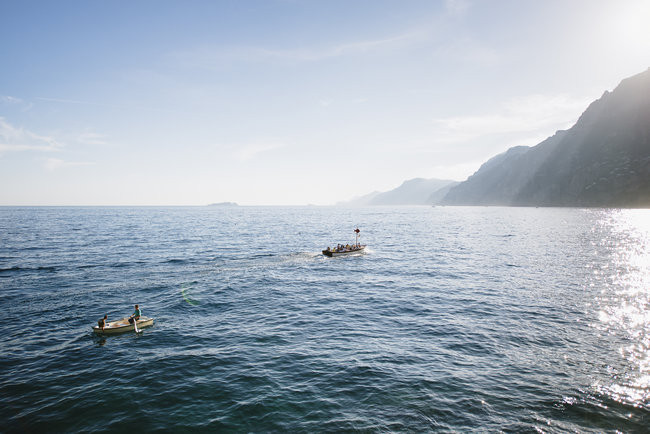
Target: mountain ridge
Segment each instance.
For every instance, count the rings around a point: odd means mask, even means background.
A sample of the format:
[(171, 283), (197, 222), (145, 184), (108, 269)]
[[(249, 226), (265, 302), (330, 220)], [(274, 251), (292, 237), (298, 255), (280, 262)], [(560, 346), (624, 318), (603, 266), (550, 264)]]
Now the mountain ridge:
[(430, 205), (438, 202), (443, 196), (442, 194), (437, 200), (435, 195), (439, 190), (444, 189), (456, 184), (456, 181), (449, 180), (417, 178), (413, 178), (405, 181), (397, 187), (391, 190), (384, 192), (377, 191), (352, 199), (353, 200), (337, 203), (341, 205), (368, 206), (380, 206), (391, 205), (395, 206), (406, 205)]
[(452, 188), (440, 202), (445, 205), (559, 206), (616, 207), (650, 207), (650, 67), (648, 70), (625, 79), (611, 92), (605, 91), (601, 97), (590, 104), (571, 128), (565, 131), (560, 131), (533, 147), (514, 147), (490, 159), (465, 181)]

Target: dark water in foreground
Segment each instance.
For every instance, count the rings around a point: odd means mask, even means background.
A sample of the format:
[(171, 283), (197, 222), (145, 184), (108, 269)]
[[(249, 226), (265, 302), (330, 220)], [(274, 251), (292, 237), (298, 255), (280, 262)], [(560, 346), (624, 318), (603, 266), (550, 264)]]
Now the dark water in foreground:
[[(560, 432), (645, 431), (650, 424), (650, 211), (490, 208), (205, 208), (0, 208), (0, 431), (303, 431), (467, 431)], [(90, 328), (106, 311), (112, 319), (130, 314), (135, 302), (157, 323), (142, 333), (100, 338), (92, 335)], [(338, 241), (352, 241), (357, 224), (370, 248), (366, 255), (331, 259), (319, 255), (319, 250)]]

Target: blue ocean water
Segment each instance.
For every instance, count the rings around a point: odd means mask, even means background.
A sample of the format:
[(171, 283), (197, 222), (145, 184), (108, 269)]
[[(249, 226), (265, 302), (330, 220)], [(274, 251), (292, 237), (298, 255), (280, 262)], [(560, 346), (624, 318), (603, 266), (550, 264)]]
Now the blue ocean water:
[[(0, 432), (82, 431), (293, 431), (450, 431), (561, 432), (646, 431), (650, 423), (650, 210), (635, 210), (454, 207), (346, 208), (311, 207), (193, 207), (185, 208), (0, 208)], [(110, 320), (130, 315), (136, 302), (157, 323), (142, 332), (103, 338), (92, 335), (91, 326), (107, 312)], [(319, 250), (339, 242), (352, 242), (357, 225), (368, 248), (366, 254), (333, 258), (322, 257)]]

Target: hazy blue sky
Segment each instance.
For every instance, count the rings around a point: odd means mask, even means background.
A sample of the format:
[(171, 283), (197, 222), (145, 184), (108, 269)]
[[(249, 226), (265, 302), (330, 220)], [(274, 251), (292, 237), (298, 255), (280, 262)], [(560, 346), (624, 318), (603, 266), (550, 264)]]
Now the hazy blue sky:
[(0, 0), (0, 205), (195, 205), (232, 200), (244, 204), (329, 204), (376, 190), (388, 190), (413, 177), (465, 179), (486, 159), (515, 145), (533, 145), (560, 129), (571, 126), (588, 104), (627, 77), (650, 68), (650, 1), (545, 0), (367, 1), (20, 1)]

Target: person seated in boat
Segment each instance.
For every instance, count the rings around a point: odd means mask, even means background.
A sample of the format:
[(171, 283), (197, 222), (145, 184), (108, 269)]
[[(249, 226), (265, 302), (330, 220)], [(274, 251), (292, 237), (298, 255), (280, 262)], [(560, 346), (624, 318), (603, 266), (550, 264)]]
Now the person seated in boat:
[(141, 316), (141, 311), (138, 304), (137, 305), (136, 303), (134, 312), (128, 319), (129, 323), (134, 324)]
[(98, 325), (101, 330), (104, 330), (104, 328), (109, 326), (109, 324), (107, 320), (107, 314), (105, 314), (103, 318), (98, 321)]
[(137, 325), (137, 320), (140, 319), (140, 318), (142, 314), (138, 304), (136, 304), (134, 313), (130, 316), (128, 320), (130, 324), (133, 324), (134, 328), (134, 330), (137, 334), (139, 331)]
[(328, 253), (330, 251), (330, 247), (328, 246), (326, 250)]

